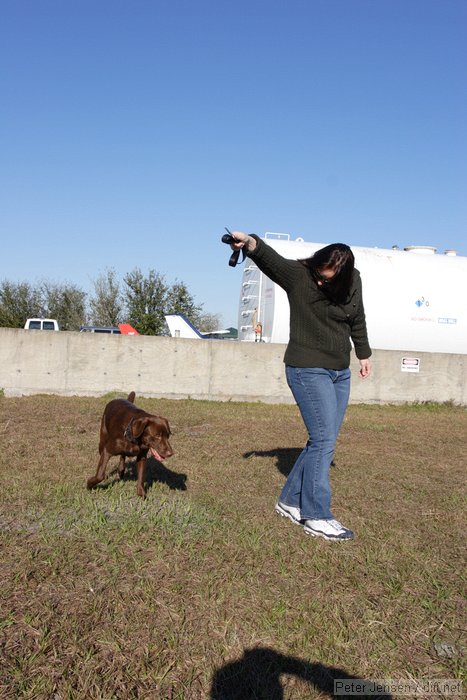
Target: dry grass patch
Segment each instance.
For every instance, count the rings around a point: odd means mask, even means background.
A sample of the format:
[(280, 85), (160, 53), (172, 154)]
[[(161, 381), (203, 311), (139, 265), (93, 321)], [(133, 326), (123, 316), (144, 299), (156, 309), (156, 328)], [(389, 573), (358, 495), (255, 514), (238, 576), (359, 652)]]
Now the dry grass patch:
[(167, 416), (173, 426), (175, 455), (164, 468), (152, 461), (146, 501), (137, 498), (131, 472), (120, 482), (111, 474), (101, 488), (87, 493), (84, 481), (96, 468), (99, 422), (106, 399), (41, 397), (0, 398), (1, 469), (0, 486), (1, 561), (0, 698), (11, 699), (96, 700), (135, 699), (287, 700), (332, 697), (333, 678), (462, 678), (465, 643), (462, 633), (463, 611), (465, 410), (452, 406), (350, 406), (332, 472), (335, 515), (357, 532), (353, 543), (330, 543), (308, 537), (297, 527), (275, 515), (272, 507), (306, 435), (295, 406), (139, 399), (137, 403), (149, 411)]

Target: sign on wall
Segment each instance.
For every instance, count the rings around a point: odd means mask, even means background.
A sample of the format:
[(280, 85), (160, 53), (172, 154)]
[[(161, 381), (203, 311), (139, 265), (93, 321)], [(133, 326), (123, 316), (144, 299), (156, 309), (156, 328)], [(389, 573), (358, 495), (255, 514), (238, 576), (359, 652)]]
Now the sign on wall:
[(419, 372), (420, 368), (420, 359), (411, 357), (403, 357), (401, 360), (401, 372)]

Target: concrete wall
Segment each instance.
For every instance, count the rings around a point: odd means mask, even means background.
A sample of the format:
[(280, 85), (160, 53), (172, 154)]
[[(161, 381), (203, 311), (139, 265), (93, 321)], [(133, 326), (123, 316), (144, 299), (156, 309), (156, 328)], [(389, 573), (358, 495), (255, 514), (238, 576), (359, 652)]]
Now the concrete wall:
[[(126, 395), (132, 389), (138, 395), (159, 397), (291, 403), (293, 399), (284, 379), (283, 357), (285, 346), (276, 344), (197, 340), (174, 338), (65, 332), (30, 331), (0, 328), (0, 388), (8, 396), (44, 393), (62, 395), (101, 395), (115, 391)], [(352, 403), (391, 403), (421, 401), (452, 402), (467, 405), (467, 355), (420, 353), (377, 350), (373, 355), (373, 376), (362, 382), (358, 377), (358, 362), (352, 358), (353, 376), (351, 398)], [(419, 373), (401, 372), (402, 357), (417, 357), (420, 361)]]

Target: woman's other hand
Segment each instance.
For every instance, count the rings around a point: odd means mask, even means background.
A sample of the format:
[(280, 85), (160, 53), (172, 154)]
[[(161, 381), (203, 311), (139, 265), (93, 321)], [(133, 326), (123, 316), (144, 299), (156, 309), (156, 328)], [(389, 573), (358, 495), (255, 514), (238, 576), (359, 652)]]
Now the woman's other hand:
[(359, 360), (360, 366), (360, 370), (359, 372), (360, 378), (364, 379), (370, 376), (372, 367), (371, 368), (371, 363), (370, 359), (362, 359), (364, 360)]

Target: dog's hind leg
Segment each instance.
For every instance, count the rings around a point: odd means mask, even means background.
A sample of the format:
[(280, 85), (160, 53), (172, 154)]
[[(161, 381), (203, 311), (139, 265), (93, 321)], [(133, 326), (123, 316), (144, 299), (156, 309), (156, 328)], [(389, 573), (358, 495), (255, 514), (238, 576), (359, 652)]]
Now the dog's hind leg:
[(87, 488), (90, 489), (94, 488), (99, 483), (104, 480), (105, 477), (106, 467), (111, 455), (107, 451), (104, 447), (101, 453), (95, 477), (90, 477), (87, 481)]

